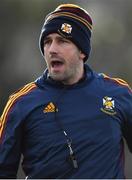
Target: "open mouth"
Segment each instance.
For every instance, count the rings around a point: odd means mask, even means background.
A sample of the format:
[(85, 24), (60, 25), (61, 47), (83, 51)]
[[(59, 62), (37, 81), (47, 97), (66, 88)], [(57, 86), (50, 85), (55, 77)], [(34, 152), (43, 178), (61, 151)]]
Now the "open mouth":
[(57, 61), (53, 61), (52, 60), (51, 65), (54, 69), (54, 67), (59, 67), (63, 65), (64, 63), (60, 61), (55, 60)]

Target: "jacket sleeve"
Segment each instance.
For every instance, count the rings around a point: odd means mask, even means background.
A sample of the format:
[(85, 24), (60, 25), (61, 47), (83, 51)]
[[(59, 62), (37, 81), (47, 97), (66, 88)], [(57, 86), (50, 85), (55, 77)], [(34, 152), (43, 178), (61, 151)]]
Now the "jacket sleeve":
[(10, 98), (6, 105), (2, 115), (0, 119), (0, 179), (4, 179), (11, 178), (15, 179), (17, 175), (17, 172), (21, 155), (21, 150), (22, 128), (20, 124), (21, 124), (19, 119), (20, 113), (18, 104), (14, 101), (16, 100), (12, 98)]
[(123, 102), (121, 103), (124, 105), (122, 105), (124, 109), (125, 113), (125, 119), (123, 129), (123, 134), (129, 149), (132, 154), (132, 90), (130, 89), (127, 90), (129, 91), (125, 91), (125, 93), (122, 98), (123, 98)]
[[(23, 151), (23, 138), (24, 131), (23, 128), (23, 121), (30, 110), (29, 105), (31, 104), (30, 99), (32, 98), (29, 98), (25, 103), (25, 100), (21, 100), (26, 96), (27, 98), (31, 91), (37, 88), (36, 84), (34, 82), (30, 82), (32, 83), (27, 84), (11, 95), (9, 99), (1, 117), (0, 118), (0, 178), (12, 178), (16, 178), (21, 154)], [(28, 107), (26, 106), (28, 103)]]

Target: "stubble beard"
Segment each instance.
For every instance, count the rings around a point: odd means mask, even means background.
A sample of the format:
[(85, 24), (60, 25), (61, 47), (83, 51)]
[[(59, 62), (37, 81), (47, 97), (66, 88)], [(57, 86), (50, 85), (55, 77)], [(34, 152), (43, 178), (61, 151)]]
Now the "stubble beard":
[(49, 74), (52, 79), (56, 81), (65, 82), (67, 82), (72, 76), (72, 72), (70, 71), (67, 72), (67, 71), (63, 72), (59, 72), (55, 73), (56, 72), (50, 72)]
[(75, 80), (73, 79), (77, 79), (76, 78), (79, 73), (80, 69), (76, 63), (76, 65), (74, 64), (70, 64), (70, 67), (63, 72), (49, 72), (50, 77), (54, 80), (57, 81), (62, 82), (64, 84), (69, 84), (73, 81)]

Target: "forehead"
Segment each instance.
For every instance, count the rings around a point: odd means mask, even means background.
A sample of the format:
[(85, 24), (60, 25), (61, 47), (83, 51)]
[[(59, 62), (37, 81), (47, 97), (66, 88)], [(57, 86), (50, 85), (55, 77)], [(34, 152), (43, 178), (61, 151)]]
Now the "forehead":
[(52, 33), (48, 35), (45, 37), (45, 39), (50, 38), (51, 39), (58, 38), (62, 38), (67, 39), (63, 37), (57, 33)]

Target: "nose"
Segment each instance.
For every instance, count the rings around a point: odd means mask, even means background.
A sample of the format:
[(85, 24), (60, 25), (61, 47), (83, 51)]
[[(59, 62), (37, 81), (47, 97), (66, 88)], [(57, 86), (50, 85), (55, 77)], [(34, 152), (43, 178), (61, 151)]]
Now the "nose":
[(57, 53), (57, 48), (58, 50), (57, 43), (53, 40), (50, 45), (49, 50), (49, 52), (50, 54)]

